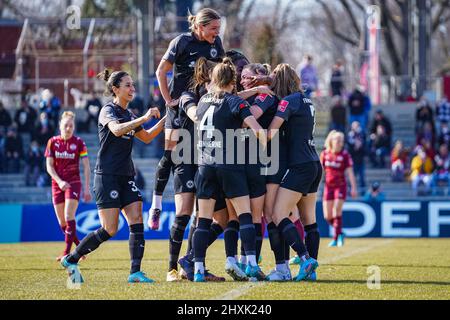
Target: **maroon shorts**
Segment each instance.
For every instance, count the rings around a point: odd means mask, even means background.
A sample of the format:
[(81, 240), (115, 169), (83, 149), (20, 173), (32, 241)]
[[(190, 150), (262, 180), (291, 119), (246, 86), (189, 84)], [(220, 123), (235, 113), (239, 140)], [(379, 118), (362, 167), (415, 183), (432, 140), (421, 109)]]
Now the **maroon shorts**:
[(333, 187), (325, 186), (323, 196), (323, 200), (325, 201), (340, 200), (346, 200), (347, 196), (347, 187), (348, 186), (345, 185), (341, 186)]
[(64, 191), (62, 191), (56, 183), (52, 183), (52, 194), (53, 204), (57, 204), (64, 203), (66, 199), (70, 199), (79, 200), (81, 191), (81, 182), (69, 182), (70, 186), (70, 188), (69, 188)]

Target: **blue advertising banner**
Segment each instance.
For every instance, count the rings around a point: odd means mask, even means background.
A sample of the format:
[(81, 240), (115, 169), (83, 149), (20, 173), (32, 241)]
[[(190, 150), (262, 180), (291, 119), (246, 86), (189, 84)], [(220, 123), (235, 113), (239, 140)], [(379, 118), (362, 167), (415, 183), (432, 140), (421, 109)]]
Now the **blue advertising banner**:
[(0, 205), (0, 243), (15, 243), (21, 241), (21, 236), (22, 214), (22, 205)]
[[(353, 201), (347, 201), (344, 205), (343, 222), (345, 234), (349, 237), (450, 237), (450, 201), (387, 201), (379, 203), (369, 203)], [(61, 241), (64, 237), (58, 225), (54, 212), (53, 205), (0, 205), (0, 242), (39, 241)], [(156, 231), (149, 230), (146, 224), (150, 204), (144, 203), (145, 239), (169, 239), (170, 226), (174, 223), (175, 211), (174, 203), (164, 203), (160, 221), (160, 229)], [(100, 219), (95, 205), (81, 203), (76, 214), (78, 238), (81, 238), (100, 227)], [(332, 235), (333, 231), (323, 218), (322, 203), (317, 202), (317, 219), (321, 236), (328, 237)], [(119, 224), (119, 231), (113, 239), (118, 240), (128, 239), (128, 227), (125, 219), (121, 214)], [(184, 236), (188, 235), (187, 229)]]

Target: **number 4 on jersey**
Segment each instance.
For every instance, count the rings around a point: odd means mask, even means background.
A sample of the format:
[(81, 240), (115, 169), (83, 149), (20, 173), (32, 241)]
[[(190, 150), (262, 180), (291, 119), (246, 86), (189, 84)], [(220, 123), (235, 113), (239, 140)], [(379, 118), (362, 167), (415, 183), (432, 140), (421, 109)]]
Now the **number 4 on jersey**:
[(210, 139), (213, 137), (213, 133), (215, 129), (215, 128), (213, 124), (213, 118), (215, 109), (215, 105), (211, 105), (203, 116), (203, 117), (200, 123), (200, 131), (206, 131), (207, 133), (207, 138)]

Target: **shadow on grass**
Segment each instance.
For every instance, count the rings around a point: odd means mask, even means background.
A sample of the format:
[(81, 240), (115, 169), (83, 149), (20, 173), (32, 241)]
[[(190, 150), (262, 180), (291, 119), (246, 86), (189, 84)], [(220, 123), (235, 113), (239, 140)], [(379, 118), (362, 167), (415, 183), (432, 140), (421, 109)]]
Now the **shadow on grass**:
[[(381, 280), (381, 285), (386, 284), (394, 284), (415, 285), (435, 285), (450, 286), (450, 282), (444, 281), (441, 282), (437, 281), (419, 281), (399, 280)], [(348, 279), (350, 280), (318, 280), (317, 283), (330, 284), (367, 284), (367, 280), (352, 280)]]
[(404, 265), (394, 264), (396, 265), (390, 264), (383, 264), (375, 263), (371, 264), (323, 264), (320, 266), (324, 266), (349, 267), (366, 267), (370, 266), (375, 265), (379, 267), (383, 267), (402, 268), (443, 268), (450, 269), (450, 265)]

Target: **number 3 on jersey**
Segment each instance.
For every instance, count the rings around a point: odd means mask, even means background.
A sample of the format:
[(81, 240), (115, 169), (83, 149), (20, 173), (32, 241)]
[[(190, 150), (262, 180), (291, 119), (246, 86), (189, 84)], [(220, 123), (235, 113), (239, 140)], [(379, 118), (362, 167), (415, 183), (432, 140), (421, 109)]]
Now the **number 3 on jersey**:
[(206, 112), (203, 117), (200, 123), (200, 131), (206, 131), (207, 133), (207, 138), (210, 139), (213, 137), (213, 133), (215, 129), (214, 125), (213, 124), (213, 118), (216, 105), (211, 105)]

